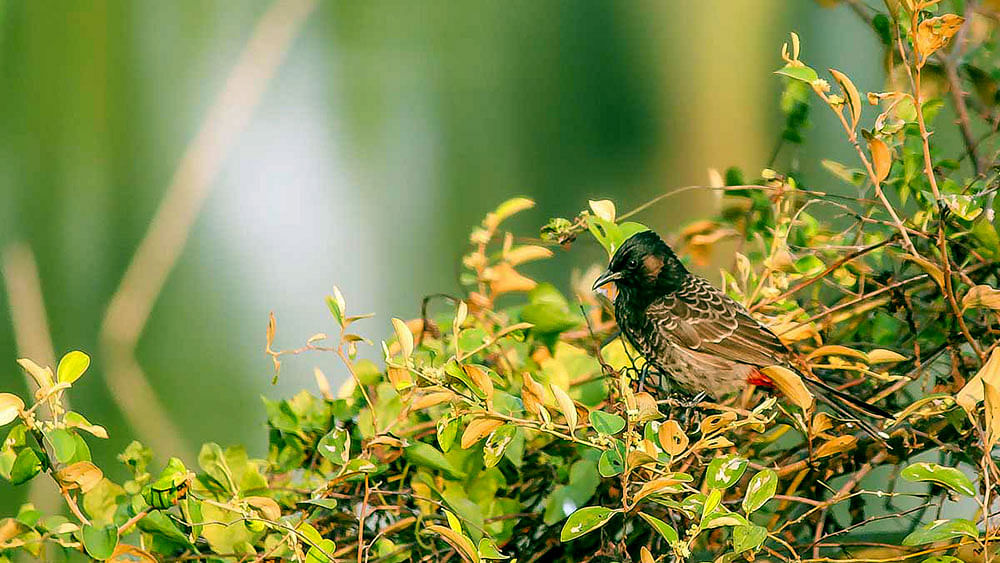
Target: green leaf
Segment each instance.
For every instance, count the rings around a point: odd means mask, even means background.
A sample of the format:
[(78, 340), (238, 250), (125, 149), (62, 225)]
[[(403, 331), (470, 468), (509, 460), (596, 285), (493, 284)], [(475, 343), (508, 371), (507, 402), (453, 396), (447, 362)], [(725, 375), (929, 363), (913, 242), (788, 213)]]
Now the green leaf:
[(756, 550), (760, 548), (767, 536), (767, 529), (761, 526), (751, 524), (738, 526), (733, 529), (733, 548), (734, 552), (739, 553), (750, 550)]
[(529, 292), (530, 303), (522, 309), (520, 317), (522, 321), (532, 323), (531, 332), (538, 334), (559, 333), (573, 328), (582, 322), (581, 318), (573, 314), (565, 297), (551, 283), (541, 283)]
[(601, 456), (598, 463), (598, 470), (601, 476), (608, 478), (621, 474), (624, 470), (624, 461), (620, 453), (615, 449), (610, 449), (602, 452)]
[(13, 484), (18, 485), (27, 482), (37, 475), (41, 470), (42, 466), (42, 462), (34, 450), (29, 447), (24, 447), (19, 451), (11, 469), (11, 475), (10, 480)]
[(613, 256), (616, 250), (620, 247), (623, 242), (636, 233), (649, 230), (648, 226), (633, 222), (628, 222), (617, 224), (595, 215), (591, 215), (587, 217), (588, 228), (591, 233), (607, 252), (609, 256)]
[(595, 430), (603, 434), (609, 435), (613, 435), (624, 429), (626, 422), (622, 417), (615, 414), (610, 414), (599, 410), (595, 410), (590, 413), (590, 423)]
[(481, 558), (493, 560), (498, 560), (509, 559), (510, 557), (501, 553), (493, 541), (489, 538), (483, 536), (478, 545), (478, 551)]
[(815, 70), (807, 66), (794, 66), (789, 64), (775, 71), (775, 74), (783, 75), (802, 82), (811, 83), (819, 78)]
[(643, 518), (648, 523), (671, 545), (678, 542), (679, 536), (675, 529), (669, 524), (653, 516), (639, 511), (639, 516)]
[(343, 468), (344, 473), (374, 473), (378, 471), (378, 466), (369, 460), (362, 458), (356, 458), (350, 460)]
[(451, 478), (464, 478), (465, 474), (459, 470), (438, 450), (429, 444), (421, 442), (416, 442), (404, 448), (404, 457), (413, 464), (444, 472)]
[(336, 550), (335, 542), (329, 539), (322, 539), (315, 544), (315, 546), (311, 546), (307, 552), (306, 557), (306, 563), (330, 563), (330, 559), (326, 554), (332, 555)]
[(114, 551), (118, 543), (118, 531), (116, 526), (111, 524), (103, 526), (84, 525), (81, 532), (82, 541), (88, 554), (95, 559), (104, 560), (110, 558)]
[(736, 456), (722, 456), (712, 460), (706, 472), (706, 483), (710, 488), (725, 489), (737, 483), (744, 473), (746, 469), (748, 461), (746, 459)]
[(300, 504), (306, 504), (316, 506), (330, 510), (336, 509), (337, 503), (336, 499), (330, 498), (314, 498), (297, 502)]
[(60, 361), (57, 368), (57, 381), (63, 383), (73, 383), (81, 377), (89, 367), (91, 360), (87, 354), (79, 351), (71, 351), (63, 356)]
[(437, 423), (437, 440), (440, 447), (443, 452), (448, 452), (454, 443), (458, 431), (460, 426), (460, 420), (457, 418), (442, 418)]
[(605, 525), (617, 512), (607, 508), (598, 506), (580, 508), (576, 511), (568, 518), (561, 531), (560, 538), (562, 542), (570, 541), (584, 535)]
[(343, 298), (336, 286), (334, 289), (336, 295), (332, 296), (326, 296), (325, 301), (331, 313), (338, 325), (343, 326), (344, 324), (344, 310), (345, 308)]
[(504, 454), (508, 445), (513, 441), (517, 430), (516, 426), (510, 424), (506, 424), (494, 430), (486, 441), (483, 450), (484, 464), (486, 468), (491, 468), (497, 465)]
[(965, 563), (964, 561), (956, 557), (952, 556), (934, 556), (923, 560), (923, 563)]
[(342, 465), (346, 463), (350, 460), (350, 434), (344, 428), (334, 428), (323, 437), (319, 442), (317, 448), (320, 454), (328, 460), (337, 465)]
[(707, 495), (701, 508), (701, 515), (703, 520), (707, 519), (721, 504), (723, 493), (722, 489), (711, 489)]
[(62, 428), (54, 428), (45, 434), (52, 446), (56, 459), (61, 463), (69, 463), (73, 458), (76, 452), (76, 441), (74, 433)]
[(751, 523), (744, 517), (737, 513), (729, 511), (724, 508), (718, 508), (710, 514), (703, 518), (700, 527), (704, 529), (709, 529), (727, 526), (747, 526)]
[(82, 415), (76, 412), (70, 411), (64, 417), (64, 421), (68, 427), (78, 428), (91, 434), (98, 438), (107, 439), (108, 435), (107, 430), (102, 426), (93, 424)]
[(902, 546), (914, 546), (957, 538), (963, 536), (978, 538), (979, 532), (974, 522), (964, 519), (957, 519), (953, 520), (936, 520), (911, 533), (902, 540)]
[(747, 487), (746, 493), (742, 503), (743, 510), (748, 515), (762, 507), (765, 503), (773, 497), (776, 492), (778, 481), (777, 475), (772, 469), (763, 469), (752, 477)]
[(824, 263), (814, 255), (810, 254), (797, 259), (794, 264), (796, 271), (801, 274), (809, 276), (818, 274), (825, 269)]
[(15, 461), (18, 455), (11, 449), (0, 449), (0, 477), (9, 480), (11, 479), (11, 472)]
[(970, 496), (975, 496), (976, 492), (972, 482), (966, 475), (956, 468), (942, 466), (936, 463), (924, 462), (918, 462), (910, 465), (901, 471), (900, 476), (911, 482), (934, 482), (952, 490)]

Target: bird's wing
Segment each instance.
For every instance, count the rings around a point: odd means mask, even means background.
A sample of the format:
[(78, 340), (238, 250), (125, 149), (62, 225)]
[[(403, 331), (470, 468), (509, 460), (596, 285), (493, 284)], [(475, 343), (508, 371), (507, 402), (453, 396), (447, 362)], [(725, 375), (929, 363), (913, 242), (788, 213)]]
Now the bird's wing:
[(691, 276), (683, 289), (652, 302), (645, 313), (662, 334), (677, 345), (725, 358), (734, 361), (760, 366), (765, 366), (786, 363), (788, 350), (774, 334), (747, 313), (744, 308), (703, 279)]

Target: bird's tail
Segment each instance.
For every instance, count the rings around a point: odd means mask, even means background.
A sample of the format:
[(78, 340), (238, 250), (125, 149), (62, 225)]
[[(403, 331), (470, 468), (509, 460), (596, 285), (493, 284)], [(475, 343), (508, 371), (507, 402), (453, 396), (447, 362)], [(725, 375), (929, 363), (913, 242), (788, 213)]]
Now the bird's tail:
[(864, 431), (877, 441), (884, 442), (889, 436), (885, 432), (878, 429), (858, 415), (862, 414), (870, 417), (893, 420), (894, 416), (881, 408), (835, 388), (821, 380), (810, 377), (803, 377), (802, 380), (817, 399), (828, 406), (839, 415), (848, 421), (856, 424)]

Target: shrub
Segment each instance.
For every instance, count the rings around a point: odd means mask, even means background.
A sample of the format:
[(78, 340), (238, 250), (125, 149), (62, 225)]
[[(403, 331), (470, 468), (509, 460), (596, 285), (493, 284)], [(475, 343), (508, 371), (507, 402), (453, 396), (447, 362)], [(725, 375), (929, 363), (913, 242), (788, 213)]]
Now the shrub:
[[(132, 477), (116, 484), (91, 462), (89, 444), (108, 433), (61, 403), (90, 365), (86, 354), (71, 351), (53, 371), (21, 359), (39, 389), (32, 401), (0, 393), (0, 422), (10, 428), (0, 453), (0, 475), (16, 484), (47, 477), (58, 483), (70, 515), (42, 514), (29, 504), (0, 523), (0, 561), (22, 552), (50, 558), (61, 552), (118, 560), (481, 561), (505, 559), (587, 561), (747, 560), (954, 561), (989, 557), (998, 531), (990, 522), (999, 474), (992, 453), (1000, 434), (1000, 358), (998, 334), (1000, 238), (993, 223), (996, 177), (960, 89), (969, 83), (987, 92), (978, 113), (996, 119), (992, 20), (965, 24), (957, 15), (937, 13), (936, 3), (906, 1), (895, 14), (862, 13), (883, 40), (896, 89), (862, 95), (845, 73), (830, 71), (839, 93), (802, 60), (797, 36), (783, 50), (785, 145), (802, 144), (813, 99), (832, 111), (858, 155), (860, 167), (824, 161), (824, 166), (849, 187), (846, 194), (818, 188), (796, 168), (793, 156), (782, 173), (775, 162), (751, 185), (734, 169), (709, 188), (724, 195), (718, 216), (689, 224), (671, 241), (686, 259), (703, 263), (721, 240), (736, 246), (734, 265), (722, 272), (724, 290), (775, 330), (815, 375), (897, 413), (879, 441), (812, 407), (808, 395), (779, 399), (758, 391), (690, 408), (659, 388), (636, 389), (642, 360), (616, 336), (607, 298), (588, 289), (597, 272), (579, 275), (565, 292), (518, 271), (590, 236), (609, 252), (643, 226), (627, 220), (647, 206), (618, 217), (610, 201), (594, 201), (576, 217), (549, 220), (539, 240), (518, 243), (503, 222), (534, 204), (524, 197), (504, 202), (473, 231), (463, 265), (463, 294), (424, 300), (421, 319), (392, 319), (393, 340), (382, 344), (385, 369), (357, 357), (357, 346), (372, 344), (351, 331), (371, 315), (354, 315), (338, 289), (327, 300), (337, 335), (318, 334), (293, 351), (277, 349), (274, 316), (267, 325), (267, 349), (278, 371), (285, 354), (333, 353), (351, 375), (337, 392), (318, 371), (319, 396), (303, 391), (288, 400), (265, 401), (269, 431), (268, 459), (250, 459), (243, 447), (202, 446), (195, 472), (177, 457), (154, 469), (151, 451), (134, 441), (119, 457)], [(942, 79), (954, 98), (967, 154), (952, 160), (929, 142), (940, 104), (920, 87)], [(876, 107), (877, 117), (866, 120), (865, 102)], [(950, 37), (970, 35), (949, 48)]]

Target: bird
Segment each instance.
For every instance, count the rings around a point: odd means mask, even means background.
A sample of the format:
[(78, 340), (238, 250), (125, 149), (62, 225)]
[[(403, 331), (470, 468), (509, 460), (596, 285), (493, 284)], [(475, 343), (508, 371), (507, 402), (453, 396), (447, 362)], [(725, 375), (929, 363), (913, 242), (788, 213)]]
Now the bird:
[(644, 230), (630, 236), (615, 250), (607, 270), (594, 282), (593, 291), (613, 281), (618, 289), (614, 302), (614, 314), (620, 330), (629, 343), (663, 376), (685, 390), (718, 399), (752, 385), (774, 390), (776, 385), (761, 369), (772, 366), (782, 366), (796, 372), (815, 397), (847, 421), (855, 423), (871, 436), (882, 441), (886, 436), (858, 415), (891, 420), (892, 415), (880, 407), (841, 391), (812, 375), (804, 376), (794, 367), (796, 356), (772, 331), (756, 319), (741, 305), (703, 278), (689, 272), (671, 248), (653, 230)]

